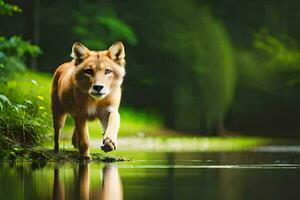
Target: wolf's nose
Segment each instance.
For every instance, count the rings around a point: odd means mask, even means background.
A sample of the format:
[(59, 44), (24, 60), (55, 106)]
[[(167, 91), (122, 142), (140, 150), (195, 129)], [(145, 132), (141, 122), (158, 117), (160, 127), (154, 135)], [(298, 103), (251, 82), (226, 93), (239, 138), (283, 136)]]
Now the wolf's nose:
[(101, 85), (94, 85), (93, 88), (95, 91), (100, 92), (103, 88), (105, 86)]

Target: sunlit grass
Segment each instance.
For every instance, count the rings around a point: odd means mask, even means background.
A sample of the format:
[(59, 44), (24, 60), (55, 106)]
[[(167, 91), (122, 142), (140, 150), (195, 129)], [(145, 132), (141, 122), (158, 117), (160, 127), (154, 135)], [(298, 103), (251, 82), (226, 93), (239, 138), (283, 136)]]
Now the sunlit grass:
[(50, 131), (51, 119), (50, 115), (49, 96), (44, 94), (50, 88), (49, 83), (50, 77), (43, 74), (39, 75), (31, 72), (22, 73), (20, 72), (15, 74), (10, 78), (1, 82), (0, 87), (1, 100), (0, 105), (0, 146), (3, 148), (9, 148), (12, 146), (34, 146), (42, 144), (47, 138)]
[[(152, 136), (164, 134), (162, 128), (162, 120), (154, 115), (139, 111), (135, 111), (129, 108), (120, 108), (121, 122), (121, 126), (119, 132), (119, 137), (140, 135), (141, 136), (150, 135)], [(99, 120), (94, 120), (96, 121), (88, 122), (89, 132), (91, 138), (98, 138), (102, 137), (103, 131), (101, 124)], [(73, 131), (74, 126), (71, 119), (68, 124), (67, 123), (62, 131), (63, 138), (70, 138)]]
[(52, 78), (50, 74), (30, 71), (26, 71), (15, 75), (15, 78), (12, 79), (8, 81), (8, 86), (11, 87), (19, 87), (19, 89), (21, 85), (22, 91), (26, 91), (28, 93), (33, 92), (31, 93), (37, 94), (37, 95), (42, 97), (46, 102), (50, 103), (50, 99), (51, 99), (50, 95), (51, 91), (51, 80)]

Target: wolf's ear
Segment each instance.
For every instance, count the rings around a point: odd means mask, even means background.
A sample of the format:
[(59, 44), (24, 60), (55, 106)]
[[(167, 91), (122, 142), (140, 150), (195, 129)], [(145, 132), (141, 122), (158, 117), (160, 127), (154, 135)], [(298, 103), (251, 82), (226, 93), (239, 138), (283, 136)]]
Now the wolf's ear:
[(72, 52), (70, 56), (76, 60), (83, 60), (88, 57), (89, 49), (84, 46), (84, 45), (79, 42), (75, 42), (72, 47)]
[(117, 63), (121, 65), (125, 65), (125, 49), (123, 44), (121, 43), (123, 42), (117, 42), (113, 44), (108, 50), (108, 56)]

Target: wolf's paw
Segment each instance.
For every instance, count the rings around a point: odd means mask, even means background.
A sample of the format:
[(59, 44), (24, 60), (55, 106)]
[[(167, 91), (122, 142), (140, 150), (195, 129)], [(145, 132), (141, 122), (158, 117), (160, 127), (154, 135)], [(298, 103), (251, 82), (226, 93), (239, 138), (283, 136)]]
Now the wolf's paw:
[(107, 152), (112, 151), (116, 149), (116, 144), (109, 138), (105, 138), (103, 141), (103, 146), (101, 146), (101, 149), (105, 152)]

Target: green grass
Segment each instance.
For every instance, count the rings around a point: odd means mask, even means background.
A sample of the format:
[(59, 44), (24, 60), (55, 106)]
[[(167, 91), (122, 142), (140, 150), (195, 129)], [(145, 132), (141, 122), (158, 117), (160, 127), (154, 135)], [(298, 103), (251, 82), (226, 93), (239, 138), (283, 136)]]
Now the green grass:
[[(121, 107), (120, 110), (121, 120), (121, 124), (119, 132), (120, 137), (128, 136), (141, 135), (156, 136), (162, 134), (163, 128), (162, 123), (160, 118), (153, 115), (148, 115), (144, 112), (134, 110), (130, 108), (125, 108)], [(88, 122), (89, 132), (91, 138), (98, 138), (102, 136), (103, 130), (101, 124), (99, 120)], [(73, 127), (74, 127), (73, 123), (71, 119), (69, 119), (62, 131), (62, 138), (70, 138), (73, 131)]]
[(14, 78), (8, 81), (8, 86), (11, 87), (19, 88), (27, 93), (31, 93), (36, 94), (36, 97), (45, 101), (47, 105), (47, 109), (50, 109), (50, 102), (51, 96), (50, 98), (52, 76), (50, 74), (31, 71), (27, 70), (28, 71), (21, 72), (17, 74), (16, 74)]
[[(47, 97), (43, 94), (51, 88), (47, 84), (50, 79), (44, 75), (39, 76), (35, 73), (28, 72), (24, 73), (17, 73), (7, 80), (0, 82), (0, 93), (2, 98), (0, 100), (0, 148), (8, 148), (12, 146), (34, 146), (42, 144), (47, 138), (50, 132), (51, 123), (50, 106), (49, 108), (50, 97)], [(33, 79), (34, 78), (38, 78), (40, 83)]]

